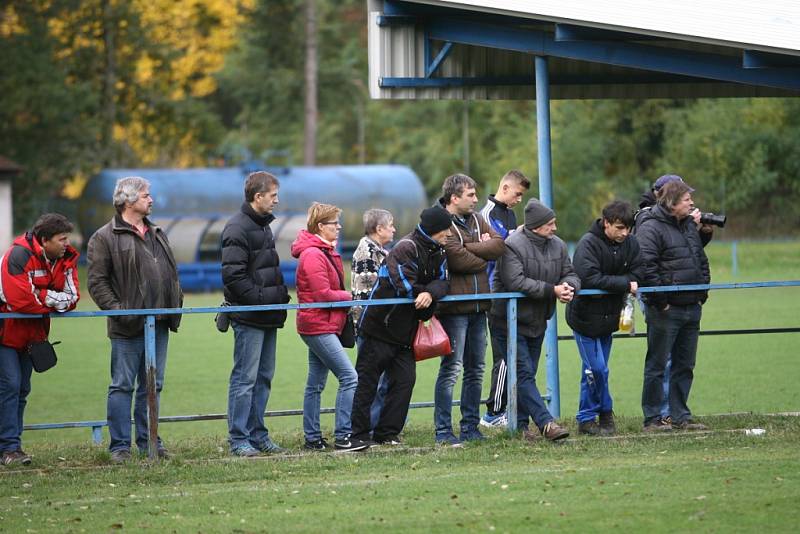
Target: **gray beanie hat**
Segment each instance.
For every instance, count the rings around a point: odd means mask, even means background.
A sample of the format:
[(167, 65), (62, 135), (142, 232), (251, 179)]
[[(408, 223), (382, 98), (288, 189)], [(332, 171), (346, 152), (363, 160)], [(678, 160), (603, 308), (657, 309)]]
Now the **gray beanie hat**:
[(531, 198), (526, 205), (524, 212), (524, 217), (525, 227), (529, 229), (535, 229), (547, 223), (555, 217), (555, 212), (543, 204), (536, 198)]

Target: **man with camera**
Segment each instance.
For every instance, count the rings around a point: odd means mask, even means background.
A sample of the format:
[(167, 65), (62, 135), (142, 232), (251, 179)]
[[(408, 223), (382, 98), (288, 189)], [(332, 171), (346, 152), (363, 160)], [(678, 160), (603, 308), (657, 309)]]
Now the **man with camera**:
[[(652, 208), (656, 203), (656, 196), (662, 187), (672, 181), (684, 182), (680, 176), (672, 174), (660, 176), (654, 183), (652, 187), (643, 193), (640, 198), (639, 209), (634, 216), (635, 224), (634, 233), (640, 224), (650, 217)], [(724, 227), (726, 222), (726, 216), (709, 213), (703, 213), (696, 207), (690, 214), (698, 228), (703, 248), (713, 239), (713, 226)], [(664, 399), (661, 409), (662, 419), (671, 424), (672, 420), (670, 413), (668, 400), (669, 394), (669, 385), (671, 366), (671, 361), (668, 356), (665, 368), (663, 381)]]
[[(698, 430), (706, 427), (694, 421), (687, 404), (693, 378), (702, 307), (707, 298), (707, 290), (695, 291), (655, 292), (645, 295), (648, 346), (645, 363), (642, 402), (644, 417), (644, 428), (646, 432), (677, 429)], [(705, 284), (710, 283), (710, 270), (697, 227), (691, 215), (695, 208), (691, 194), (694, 190), (681, 180), (672, 180), (662, 186), (657, 193), (657, 204), (651, 209), (648, 217), (637, 223), (637, 235), (645, 268), (644, 287), (659, 286)], [(662, 384), (666, 362), (671, 355), (672, 362), (668, 396), (672, 423), (662, 420), (661, 407), (664, 396)]]
[[(69, 236), (74, 226), (62, 215), (55, 213), (41, 215), (32, 230), (18, 237), (0, 259), (0, 311), (36, 314), (61, 313), (74, 309), (79, 299), (77, 262), (79, 254), (69, 243)], [(27, 318), (23, 319), (0, 319), (0, 443), (1, 463), (5, 465), (29, 465), (32, 458), (21, 449), (21, 438), (24, 411), (31, 388), (31, 375), (35, 363), (34, 346), (44, 343), (46, 347), (50, 326), (50, 318)]]

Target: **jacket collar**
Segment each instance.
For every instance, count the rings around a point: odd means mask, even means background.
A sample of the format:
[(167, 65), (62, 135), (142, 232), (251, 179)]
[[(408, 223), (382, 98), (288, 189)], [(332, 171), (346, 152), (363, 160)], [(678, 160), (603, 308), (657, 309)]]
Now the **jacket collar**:
[(265, 215), (261, 215), (256, 212), (249, 203), (245, 201), (241, 207), (242, 214), (243, 213), (249, 217), (258, 225), (263, 227), (269, 225), (275, 218), (274, 214), (269, 213)]
[(510, 209), (507, 204), (504, 203), (496, 199), (494, 194), (489, 194), (488, 197), (489, 201), (493, 203), (497, 206), (505, 210), (509, 210)]
[[(136, 229), (122, 218), (120, 214), (115, 214), (112, 220), (112, 231), (117, 232), (131, 232), (140, 235)], [(154, 224), (146, 217), (142, 220), (150, 231), (159, 231), (160, 227)]]

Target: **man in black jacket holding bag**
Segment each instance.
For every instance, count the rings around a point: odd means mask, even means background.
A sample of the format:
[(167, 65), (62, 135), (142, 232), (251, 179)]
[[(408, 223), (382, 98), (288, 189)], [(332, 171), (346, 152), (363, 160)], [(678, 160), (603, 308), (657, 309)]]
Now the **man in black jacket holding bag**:
[(613, 201), (602, 209), (602, 218), (596, 220), (578, 243), (573, 258), (573, 266), (580, 279), (582, 288), (607, 290), (611, 294), (578, 296), (566, 306), (566, 319), (574, 334), (582, 362), (579, 408), (576, 416), (579, 434), (595, 435), (615, 433), (611, 396), (608, 385), (609, 372), (608, 364), (612, 342), (612, 335), (619, 327), (619, 318), (627, 293), (635, 294), (644, 278), (644, 272), (639, 246), (635, 237), (629, 235), (633, 222), (631, 206), (627, 202)]
[(367, 442), (370, 438), (370, 408), (375, 397), (378, 380), (382, 373), (386, 372), (388, 387), (384, 405), (372, 437), (375, 443), (399, 444), (399, 436), (405, 422), (416, 377), (416, 364), (411, 346), (419, 321), (429, 320), (435, 311), (437, 301), (446, 295), (449, 287), (446, 256), (443, 246), (450, 233), (451, 218), (447, 211), (439, 207), (423, 209), (418, 227), (393, 247), (379, 271), (378, 278), (370, 296), (371, 300), (405, 297), (415, 299), (413, 304), (366, 306), (360, 320), (359, 332), (363, 339), (357, 358), (358, 385), (353, 402), (352, 415), (352, 437)]
[[(269, 225), (275, 218), (272, 212), (278, 201), (279, 181), (266, 171), (253, 172), (247, 177), (244, 188), (245, 200), (240, 211), (227, 222), (222, 234), (222, 276), (226, 301), (232, 305), (286, 304), (290, 296), (284, 283), (273, 236)], [(228, 401), (228, 421), (230, 450), (233, 455), (247, 457), (283, 451), (270, 438), (264, 422), (264, 415), (275, 370), (277, 329), (283, 327), (287, 315), (285, 310), (257, 312), (238, 312), (229, 314), (234, 332), (234, 364), (230, 378)]]

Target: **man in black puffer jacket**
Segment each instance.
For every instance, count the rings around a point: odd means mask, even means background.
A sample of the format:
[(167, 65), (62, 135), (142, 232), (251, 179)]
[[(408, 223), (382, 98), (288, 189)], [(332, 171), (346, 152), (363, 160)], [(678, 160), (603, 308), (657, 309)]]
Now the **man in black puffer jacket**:
[(576, 416), (579, 433), (591, 435), (605, 434), (609, 435), (615, 432), (611, 398), (608, 385), (609, 370), (608, 364), (612, 342), (612, 335), (619, 327), (619, 318), (627, 293), (636, 293), (638, 286), (644, 279), (644, 270), (636, 237), (628, 235), (633, 223), (632, 208), (627, 202), (615, 201), (604, 206), (601, 219), (597, 219), (578, 243), (573, 258), (573, 267), (580, 278), (582, 289), (603, 289), (612, 294), (578, 296), (566, 306), (566, 320), (574, 333), (582, 363), (579, 409)]
[[(222, 273), (225, 300), (232, 305), (286, 304), (290, 300), (283, 279), (273, 236), (269, 225), (275, 218), (272, 212), (278, 201), (279, 181), (271, 174), (260, 171), (249, 174), (244, 186), (245, 200), (240, 211), (227, 222), (222, 234)], [(233, 359), (234, 363), (230, 378), (228, 405), (229, 442), (232, 454), (239, 456), (254, 456), (262, 452), (277, 452), (281, 450), (270, 438), (264, 423), (264, 416), (275, 368), (277, 328), (282, 328), (286, 319), (286, 310), (256, 312), (238, 312), (230, 314), (235, 339)]]
[[(642, 403), (645, 431), (680, 429), (701, 429), (706, 427), (693, 421), (687, 403), (693, 379), (702, 307), (707, 298), (707, 290), (647, 293), (645, 300), (648, 331), (648, 347), (645, 364)], [(640, 245), (646, 273), (644, 286), (658, 286), (704, 284), (710, 283), (709, 265), (697, 228), (691, 217), (694, 206), (691, 194), (694, 190), (682, 181), (671, 181), (658, 190), (657, 205), (652, 208), (649, 218), (637, 224), (636, 236)], [(660, 408), (664, 395), (662, 386), (665, 364), (671, 353), (672, 361), (669, 396), (672, 425), (661, 420)]]

